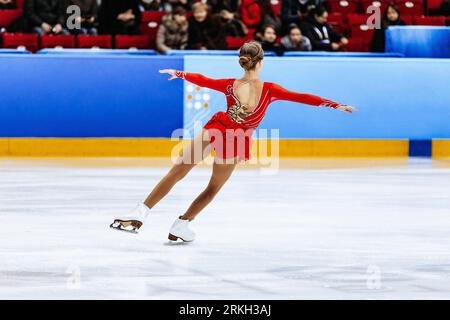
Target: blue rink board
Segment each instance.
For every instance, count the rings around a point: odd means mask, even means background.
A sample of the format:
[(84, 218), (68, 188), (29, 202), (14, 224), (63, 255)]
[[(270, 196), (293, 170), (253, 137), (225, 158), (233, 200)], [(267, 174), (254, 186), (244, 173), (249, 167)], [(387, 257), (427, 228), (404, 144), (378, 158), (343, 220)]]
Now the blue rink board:
[[(259, 128), (280, 129), (280, 138), (370, 138), (415, 139), (450, 138), (450, 93), (448, 80), (450, 73), (450, 60), (444, 59), (355, 58), (297, 58), (291, 57), (275, 58), (267, 57), (260, 77), (266, 81), (275, 82), (290, 90), (317, 95), (357, 107), (359, 111), (351, 115), (335, 110), (314, 107), (283, 101), (273, 102)], [(185, 70), (192, 72), (198, 72), (214, 78), (229, 78), (240, 77), (242, 72), (234, 57), (200, 57), (190, 56), (185, 58)], [(215, 112), (226, 109), (224, 94), (209, 91), (210, 97), (209, 108), (189, 108), (185, 93), (185, 110), (184, 119), (185, 127), (193, 134), (195, 126), (205, 122)]]

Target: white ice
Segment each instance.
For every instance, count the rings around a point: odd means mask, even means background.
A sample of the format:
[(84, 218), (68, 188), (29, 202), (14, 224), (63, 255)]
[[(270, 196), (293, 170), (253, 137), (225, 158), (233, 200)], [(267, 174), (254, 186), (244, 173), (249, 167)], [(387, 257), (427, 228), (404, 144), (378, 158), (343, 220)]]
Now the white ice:
[(136, 162), (126, 160), (14, 159), (0, 159), (0, 299), (7, 299), (79, 299), (337, 299), (450, 298), (450, 161), (413, 160), (386, 162), (374, 160), (352, 165), (353, 159), (325, 160), (307, 160), (307, 165), (285, 167), (273, 175), (261, 175), (259, 170), (252, 168), (238, 168), (212, 204), (192, 224), (198, 239), (190, 245), (170, 245), (166, 239), (169, 227), (207, 183), (210, 173), (209, 167), (196, 168), (157, 205), (139, 235), (113, 231), (108, 226), (112, 219), (134, 207), (137, 201), (142, 200), (169, 168), (161, 165), (152, 166), (146, 159)]

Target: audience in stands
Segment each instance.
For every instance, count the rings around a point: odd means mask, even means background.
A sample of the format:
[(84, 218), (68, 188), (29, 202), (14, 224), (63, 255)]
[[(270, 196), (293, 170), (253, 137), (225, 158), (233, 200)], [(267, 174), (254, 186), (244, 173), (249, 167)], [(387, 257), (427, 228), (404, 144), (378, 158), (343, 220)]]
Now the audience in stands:
[(171, 8), (167, 11), (171, 11), (173, 10), (177, 7), (183, 7), (185, 10), (190, 11), (192, 7), (194, 0), (167, 0), (167, 5)]
[(261, 9), (259, 4), (258, 1), (252, 0), (242, 0), (241, 8), (240, 12), (241, 18), (243, 22), (248, 28), (255, 29), (259, 27), (261, 22)]
[(321, 6), (324, 1), (322, 0), (282, 0), (281, 15), (281, 19), (284, 26), (288, 26), (292, 23), (297, 23), (295, 24), (300, 25), (302, 17), (310, 10), (317, 6)]
[(312, 46), (310, 40), (306, 37), (302, 35), (299, 27), (295, 23), (291, 23), (288, 28), (288, 34), (281, 38), (281, 44), (284, 51), (312, 51)]
[(141, 11), (166, 11), (166, 9), (170, 10), (170, 7), (166, 7), (165, 4), (166, 4), (164, 1), (160, 0), (140, 0), (140, 3)]
[(224, 27), (225, 36), (236, 37), (243, 37), (247, 34), (248, 30), (244, 23), (236, 17), (236, 14), (225, 9), (223, 9), (219, 14)]
[(260, 26), (264, 26), (269, 24), (275, 27), (275, 29), (277, 33), (281, 33), (282, 29), (282, 24), (281, 20), (275, 13), (273, 9), (273, 7), (271, 3), (271, 0), (260, 0), (259, 3), (260, 3), (261, 11), (261, 17)]
[(98, 35), (98, 5), (97, 0), (68, 0), (67, 3), (69, 5), (75, 5), (79, 7), (81, 11), (81, 16), (77, 18), (80, 24), (81, 28), (77, 29), (70, 30), (73, 34), (94, 35)]
[(208, 10), (208, 5), (201, 2), (197, 2), (192, 5), (192, 16), (189, 20), (188, 37), (188, 49), (212, 50), (210, 49), (219, 50), (226, 50), (227, 46), (224, 29), (221, 18), (216, 15), (210, 14)]
[(0, 0), (0, 10), (7, 9), (14, 9), (16, 8), (16, 4), (14, 0)]
[(314, 8), (309, 11), (307, 17), (301, 26), (302, 32), (311, 42), (313, 50), (330, 51), (336, 51), (341, 49), (348, 44), (348, 39), (334, 31), (332, 27), (327, 23), (328, 13), (325, 8), (320, 6)]
[(66, 18), (66, 11), (67, 7), (63, 0), (25, 0), (23, 9), (25, 21), (28, 31), (41, 35), (50, 34), (70, 34), (65, 28)]
[(282, 55), (283, 51), (282, 47), (277, 43), (277, 36), (275, 26), (271, 25), (266, 25), (256, 35), (257, 40), (259, 40), (264, 51), (267, 51), (274, 52), (278, 55)]
[(450, 0), (444, 0), (441, 5), (440, 8), (440, 15), (445, 16), (450, 16)]
[(371, 44), (371, 51), (376, 52), (385, 52), (385, 30), (390, 26), (401, 25), (405, 25), (405, 22), (401, 19), (399, 10), (397, 6), (391, 4), (385, 9), (384, 16), (381, 23), (381, 29), (375, 29), (374, 32)]
[(156, 42), (157, 48), (159, 52), (164, 54), (171, 50), (182, 50), (186, 48), (188, 43), (188, 23), (186, 15), (186, 10), (182, 7), (176, 7), (172, 13), (167, 15), (163, 17), (160, 25), (158, 30)]
[(139, 34), (139, 29), (141, 18), (141, 13), (139, 8), (140, 0), (102, 0), (100, 12), (99, 16), (102, 33), (113, 34), (119, 34), (130, 35)]
[(232, 13), (236, 16), (239, 11), (239, 9), (241, 4), (241, 0), (207, 0), (206, 4), (207, 3), (210, 7), (212, 13), (219, 13), (225, 10)]

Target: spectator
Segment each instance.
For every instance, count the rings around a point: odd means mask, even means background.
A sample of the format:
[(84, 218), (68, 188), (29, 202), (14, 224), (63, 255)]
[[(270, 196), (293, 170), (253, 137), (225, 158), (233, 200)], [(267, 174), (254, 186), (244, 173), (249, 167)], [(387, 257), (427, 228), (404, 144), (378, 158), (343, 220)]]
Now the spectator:
[(283, 25), (287, 26), (293, 23), (300, 25), (301, 17), (307, 12), (313, 8), (320, 6), (323, 0), (283, 0), (281, 10), (281, 18)]
[(169, 50), (182, 50), (186, 48), (188, 40), (188, 22), (186, 16), (186, 10), (182, 7), (177, 7), (172, 13), (167, 15), (163, 17), (159, 28), (158, 30), (156, 43), (158, 51), (164, 54)]
[(25, 0), (23, 9), (24, 11), (24, 16), (29, 30), (40, 35), (49, 34), (70, 34), (65, 28), (66, 12), (66, 6), (64, 1), (56, 0)]
[(274, 52), (278, 55), (281, 55), (283, 52), (282, 47), (278, 44), (277, 43), (277, 36), (275, 26), (271, 25), (267, 25), (263, 27), (261, 31), (257, 33), (257, 38), (261, 44), (262, 47), (264, 51), (269, 51)]
[(312, 51), (312, 46), (310, 40), (306, 37), (302, 35), (299, 27), (293, 22), (288, 28), (288, 34), (281, 39), (281, 44), (284, 51)]
[(224, 28), (225, 36), (236, 37), (244, 37), (247, 33), (248, 29), (247, 28), (236, 16), (236, 14), (229, 11), (225, 9), (223, 9), (220, 13), (221, 20), (224, 26)]
[(309, 11), (306, 21), (302, 25), (302, 32), (311, 42), (313, 50), (336, 51), (341, 49), (348, 44), (348, 39), (334, 31), (331, 26), (327, 23), (328, 13), (324, 7), (317, 7)]
[(164, 2), (163, 4), (162, 0), (140, 0), (140, 6), (143, 12), (144, 11), (165, 11)]
[(139, 27), (141, 18), (141, 14), (139, 8), (139, 0), (102, 0), (99, 18), (100, 24), (103, 33), (112, 34), (120, 34), (133, 35), (139, 33)]
[(275, 13), (272, 6), (271, 1), (272, 0), (258, 0), (261, 10), (261, 16), (260, 27), (271, 24), (270, 25), (274, 26), (277, 33), (281, 33), (281, 28), (282, 24), (280, 19)]
[(400, 18), (400, 14), (399, 10), (397, 6), (391, 4), (385, 9), (384, 16), (381, 23), (381, 29), (375, 29), (374, 32), (371, 44), (371, 51), (376, 52), (385, 52), (385, 31), (389, 26), (398, 25), (405, 25), (405, 22)]
[(177, 7), (183, 7), (186, 11), (190, 11), (192, 7), (193, 0), (168, 0), (167, 3), (168, 6), (166, 7), (165, 11), (172, 11)]
[(13, 9), (17, 8), (16, 4), (14, 0), (0, 0), (0, 10), (7, 9)]
[(206, 50), (210, 49), (219, 50), (227, 50), (227, 45), (225, 38), (224, 28), (219, 17), (209, 14), (207, 5), (201, 2), (193, 3), (192, 10), (193, 16), (189, 19), (188, 38), (188, 49), (197, 49)]
[(68, 0), (67, 5), (75, 5), (79, 7), (81, 11), (81, 15), (78, 19), (80, 23), (81, 27), (80, 29), (73, 29), (72, 32), (76, 34), (82, 34), (97, 35), (98, 33), (97, 26), (98, 28), (98, 7), (97, 0)]
[(440, 8), (440, 15), (445, 16), (450, 16), (450, 0), (444, 0), (441, 5)]
[(258, 2), (254, 0), (242, 0), (241, 9), (241, 18), (243, 22), (248, 28), (255, 29), (259, 26), (260, 26), (261, 20), (261, 14), (262, 14), (260, 6)]
[(207, 0), (206, 4), (207, 3), (210, 7), (212, 13), (219, 13), (225, 10), (232, 13), (236, 16), (239, 10), (241, 4), (241, 0)]

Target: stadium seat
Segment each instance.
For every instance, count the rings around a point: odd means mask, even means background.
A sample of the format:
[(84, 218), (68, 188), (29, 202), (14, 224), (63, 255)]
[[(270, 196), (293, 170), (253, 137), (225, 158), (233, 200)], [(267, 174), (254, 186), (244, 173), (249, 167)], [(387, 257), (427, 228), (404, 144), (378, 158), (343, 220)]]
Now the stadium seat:
[(401, 19), (405, 22), (406, 25), (412, 25), (414, 24), (414, 20), (413, 16), (409, 15), (401, 15)]
[(163, 16), (168, 14), (168, 12), (160, 11), (143, 11), (141, 15), (141, 21), (144, 22), (157, 22), (158, 24), (160, 23)]
[(38, 50), (38, 35), (36, 34), (18, 34), (4, 33), (3, 36), (3, 46), (4, 48), (8, 48), (15, 49), (22, 46), (26, 48), (26, 49), (30, 51), (35, 52)]
[(117, 35), (115, 38), (115, 48), (120, 49), (127, 49), (131, 48), (142, 49), (151, 49), (150, 38), (148, 35), (130, 36), (121, 35)]
[(77, 38), (77, 47), (80, 48), (93, 48), (91, 47), (105, 48), (109, 49), (112, 48), (112, 36), (110, 35), (100, 35), (96, 36), (86, 35), (79, 35)]
[(399, 7), (400, 13), (403, 15), (420, 15), (424, 14), (424, 5), (423, 0), (396, 0), (395, 4)]
[(250, 39), (247, 37), (226, 37), (226, 39), (227, 45), (229, 50), (233, 50), (238, 49), (247, 41)]
[(358, 38), (371, 39), (373, 34), (374, 29), (369, 29), (368, 25), (367, 24), (367, 20), (368, 16), (366, 15), (350, 14), (348, 16), (348, 22), (350, 29), (350, 34), (352, 38)]
[(343, 14), (334, 12), (336, 13), (331, 13), (329, 14), (327, 22), (331, 25), (334, 30), (339, 33), (343, 33), (346, 32), (347, 28), (345, 23)]
[(414, 19), (415, 24), (418, 25), (438, 26), (445, 26), (446, 24), (446, 17), (442, 16), (415, 16)]
[(75, 48), (75, 36), (73, 35), (42, 35), (44, 36), (40, 36), (40, 48), (53, 48), (57, 47), (70, 48)]
[(344, 14), (355, 13), (359, 11), (359, 1), (357, 0), (331, 0), (327, 2), (331, 13), (340, 13)]
[(168, 14), (168, 12), (143, 12), (142, 14), (142, 18), (140, 28), (140, 30), (143, 35), (147, 35), (149, 38), (149, 47), (152, 49), (156, 48), (156, 40), (157, 32), (163, 16)]
[(428, 0), (427, 3), (427, 11), (431, 9), (433, 10), (434, 9), (439, 9), (442, 2), (442, 0)]
[(380, 7), (380, 12), (383, 17), (384, 13), (384, 12), (388, 6), (391, 2), (392, 1), (386, 0), (363, 0), (361, 1), (362, 11), (363, 13), (367, 13), (367, 8), (370, 6)]
[(353, 38), (353, 37), (349, 39), (349, 43), (346, 48), (347, 51), (356, 52), (368, 52), (370, 47), (370, 43), (371, 39), (361, 38), (357, 38), (359, 37)]
[(22, 14), (22, 10), (18, 9), (14, 9), (12, 10), (0, 10), (0, 27), (9, 27), (13, 21), (19, 18)]

